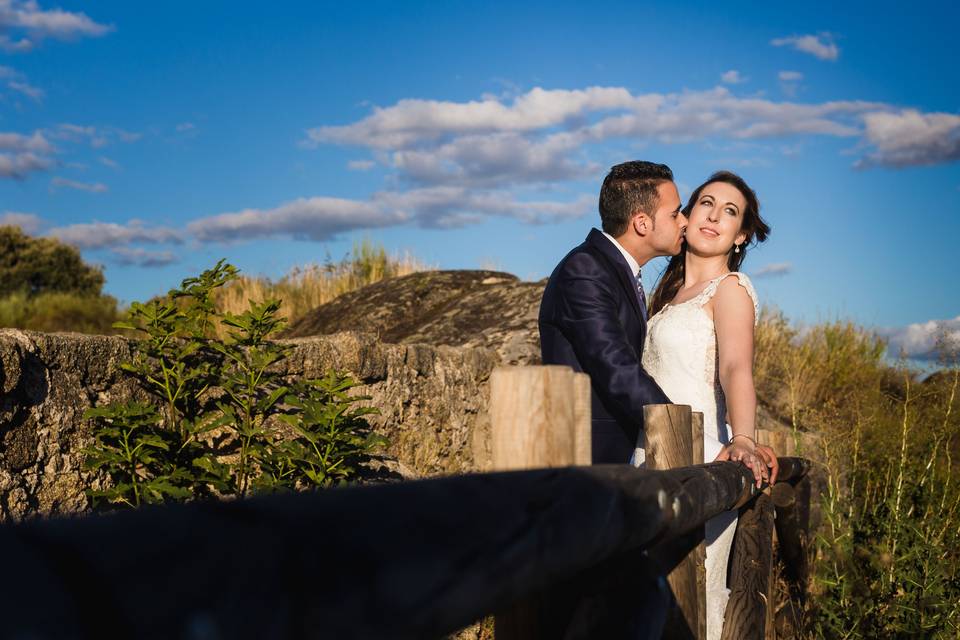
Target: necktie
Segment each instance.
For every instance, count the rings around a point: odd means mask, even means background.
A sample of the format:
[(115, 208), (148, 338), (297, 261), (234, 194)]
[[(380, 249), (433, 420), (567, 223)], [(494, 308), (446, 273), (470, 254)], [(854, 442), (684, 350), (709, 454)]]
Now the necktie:
[(638, 299), (640, 304), (641, 310), (642, 315), (645, 321), (647, 320), (647, 303), (641, 279), (641, 274), (639, 270), (636, 276), (637, 290)]

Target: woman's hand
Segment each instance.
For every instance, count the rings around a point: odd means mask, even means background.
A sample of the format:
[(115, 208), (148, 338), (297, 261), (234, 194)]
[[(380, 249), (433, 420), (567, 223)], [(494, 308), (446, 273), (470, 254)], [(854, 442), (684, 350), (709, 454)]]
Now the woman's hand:
[(753, 473), (756, 480), (757, 487), (760, 488), (763, 482), (768, 480), (768, 471), (766, 461), (761, 455), (756, 452), (751, 444), (742, 443), (737, 440), (722, 449), (714, 461), (731, 461), (740, 462), (749, 468)]
[(779, 470), (779, 465), (776, 452), (771, 447), (757, 444), (755, 448), (758, 455), (769, 469), (769, 485), (775, 485)]

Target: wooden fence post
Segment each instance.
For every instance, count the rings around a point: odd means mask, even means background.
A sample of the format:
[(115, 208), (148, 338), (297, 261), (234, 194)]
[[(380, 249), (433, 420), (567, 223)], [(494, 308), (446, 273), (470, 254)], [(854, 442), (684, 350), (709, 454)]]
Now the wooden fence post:
[(774, 523), (774, 511), (772, 502), (767, 494), (762, 494), (741, 510), (731, 556), (730, 595), (725, 612), (721, 640), (762, 640), (765, 636), (767, 605), (772, 606), (770, 588), (770, 575), (772, 567), (772, 539)]
[[(569, 366), (546, 366), (497, 367), (491, 375), (490, 417), (491, 421), (493, 470), (500, 471), (591, 464), (591, 413), (590, 380), (587, 374), (574, 372)], [(549, 591), (520, 601), (495, 615), (495, 637), (499, 640), (546, 640), (549, 633), (541, 616), (553, 597), (563, 598), (566, 594)]]
[[(662, 405), (648, 405), (644, 407), (645, 462), (648, 469), (663, 470), (703, 463), (703, 414), (694, 422), (690, 406), (666, 404)], [(671, 615), (668, 619), (665, 637), (678, 638), (705, 638), (705, 607), (701, 607), (701, 602), (705, 603), (705, 574), (702, 570), (705, 551), (701, 554), (699, 544), (667, 577), (676, 601), (680, 616)], [(699, 430), (698, 438), (694, 438), (694, 430)], [(695, 458), (695, 451), (699, 452), (699, 457)], [(700, 538), (704, 538), (701, 527)], [(704, 635), (700, 635), (702, 628)]]
[(589, 377), (566, 366), (524, 366), (520, 367), (498, 367), (491, 375), (491, 393), (490, 412), (491, 420), (493, 469), (497, 471), (591, 464)]

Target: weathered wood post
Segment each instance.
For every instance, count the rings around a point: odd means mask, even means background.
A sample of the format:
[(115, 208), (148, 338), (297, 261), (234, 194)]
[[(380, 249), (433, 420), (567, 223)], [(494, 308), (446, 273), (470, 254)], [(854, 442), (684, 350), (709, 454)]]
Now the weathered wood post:
[(741, 510), (732, 552), (730, 585), (731, 591), (725, 612), (722, 640), (763, 640), (765, 634), (767, 606), (771, 599), (770, 586), (770, 577), (772, 566), (772, 542), (774, 511), (772, 502), (767, 494), (762, 494)]
[[(648, 405), (644, 407), (645, 462), (648, 469), (663, 470), (703, 463), (703, 418), (701, 413), (695, 421), (689, 405)], [(687, 637), (700, 639), (705, 637), (705, 546), (700, 544), (668, 575), (668, 582), (674, 594), (680, 615), (668, 618), (666, 637)], [(703, 539), (702, 526), (698, 536)]]
[(589, 465), (591, 461), (590, 433), (590, 377), (564, 366), (524, 366), (520, 367), (498, 367), (491, 375), (491, 399), (490, 406), (493, 470), (512, 470), (577, 465)]
[[(523, 366), (519, 367), (498, 367), (491, 375), (491, 397), (490, 406), (493, 470), (514, 470), (591, 464), (590, 380), (588, 375), (575, 372), (567, 366)], [(539, 597), (532, 597), (496, 614), (495, 633), (498, 640), (524, 640), (545, 638), (546, 634), (539, 614), (543, 607)]]

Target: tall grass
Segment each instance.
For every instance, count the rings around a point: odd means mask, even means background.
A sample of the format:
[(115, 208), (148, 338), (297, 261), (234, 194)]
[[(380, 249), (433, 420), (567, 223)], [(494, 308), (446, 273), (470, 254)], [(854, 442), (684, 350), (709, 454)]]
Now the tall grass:
[(890, 367), (883, 360), (885, 345), (872, 334), (847, 322), (825, 323), (802, 333), (791, 327), (780, 313), (765, 311), (758, 328), (756, 369), (758, 393), (795, 431), (808, 430), (821, 433), (824, 450), (813, 455), (824, 461), (829, 486), (822, 505), (824, 522), (814, 541), (814, 573), (803, 633), (809, 638), (958, 638), (960, 626), (960, 485), (955, 462), (960, 435), (960, 417), (958, 413), (960, 372), (955, 358), (946, 360), (942, 372), (923, 382), (905, 366)]
[(217, 292), (215, 300), (218, 310), (238, 314), (248, 307), (248, 300), (261, 301), (271, 298), (282, 299), (281, 315), (289, 322), (295, 321), (316, 307), (328, 302), (340, 295), (387, 278), (406, 275), (427, 269), (423, 263), (409, 255), (390, 256), (382, 246), (376, 246), (367, 239), (354, 244), (351, 252), (341, 261), (297, 267), (276, 282), (264, 277), (242, 276)]

